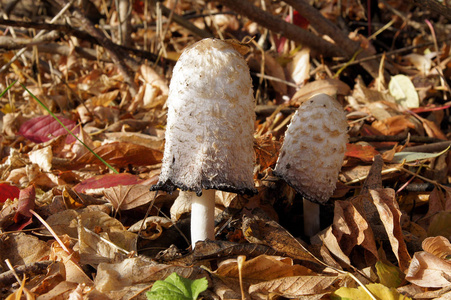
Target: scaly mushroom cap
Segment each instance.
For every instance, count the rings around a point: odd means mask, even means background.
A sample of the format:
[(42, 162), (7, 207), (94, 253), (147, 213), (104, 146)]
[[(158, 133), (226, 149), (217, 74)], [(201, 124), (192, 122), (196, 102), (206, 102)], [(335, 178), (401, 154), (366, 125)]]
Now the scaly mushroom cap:
[(192, 191), (201, 196), (202, 189), (214, 189), (252, 195), (255, 191), (253, 177), (253, 138), (255, 115), (254, 110), (255, 106), (249, 69), (245, 60), (229, 43), (215, 39), (204, 39), (187, 48), (180, 57), (174, 68), (167, 101), (168, 112), (163, 163), (159, 181), (151, 190), (164, 190), (171, 193), (176, 188)]
[(323, 203), (329, 199), (335, 189), (337, 178), (343, 162), (348, 137), (346, 117), (340, 104), (329, 96), (325, 94), (317, 94), (301, 105), (293, 117), (286, 131), (283, 145), (274, 172), (277, 176), (281, 177), (299, 193), (312, 202)]

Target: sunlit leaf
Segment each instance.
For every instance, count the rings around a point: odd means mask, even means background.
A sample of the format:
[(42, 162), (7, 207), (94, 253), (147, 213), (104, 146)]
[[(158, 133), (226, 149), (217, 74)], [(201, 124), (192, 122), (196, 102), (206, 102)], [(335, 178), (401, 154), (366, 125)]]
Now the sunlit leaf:
[(390, 93), (395, 99), (395, 101), (405, 108), (415, 108), (419, 107), (419, 99), (418, 94), (412, 82), (409, 77), (404, 75), (400, 74), (392, 77), (389, 84), (389, 89)]
[[(343, 287), (331, 294), (331, 300), (370, 300), (372, 299), (368, 293), (361, 287), (355, 288), (351, 288)], [(381, 284), (368, 284), (366, 286), (371, 293), (378, 299), (389, 300), (407, 300), (411, 298), (401, 294), (393, 288), (389, 288)]]
[(199, 294), (207, 289), (208, 285), (208, 282), (206, 278), (201, 278), (196, 280), (192, 280), (184, 278), (180, 276), (176, 273), (172, 273), (163, 281), (159, 280), (155, 282), (151, 290), (146, 293), (147, 299), (152, 300), (196, 300)]

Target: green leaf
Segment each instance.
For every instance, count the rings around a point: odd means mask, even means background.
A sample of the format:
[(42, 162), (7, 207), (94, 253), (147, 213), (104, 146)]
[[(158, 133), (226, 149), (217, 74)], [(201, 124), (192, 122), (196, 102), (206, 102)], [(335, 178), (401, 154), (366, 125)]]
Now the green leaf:
[(400, 74), (392, 77), (389, 83), (389, 90), (390, 94), (394, 97), (396, 102), (402, 106), (406, 108), (415, 108), (419, 107), (419, 97), (417, 92), (410, 78), (404, 75)]
[(395, 153), (395, 154), (392, 160), (393, 163), (401, 163), (405, 158), (406, 162), (411, 162), (419, 160), (434, 158), (440, 156), (448, 151), (449, 151), (450, 147), (448, 147), (448, 148), (439, 153), (431, 153), (411, 152), (401, 152)]
[(163, 281), (159, 280), (155, 282), (150, 291), (146, 293), (147, 299), (152, 300), (196, 300), (199, 294), (207, 289), (208, 285), (208, 282), (206, 278), (201, 278), (196, 280), (192, 280), (184, 278), (180, 276), (175, 272), (170, 275)]
[(378, 277), (381, 284), (387, 287), (394, 288), (396, 288), (400, 286), (402, 282), (402, 273), (399, 268), (395, 266), (390, 264), (386, 264), (380, 261), (378, 261), (375, 266)]
[[(376, 299), (385, 300), (411, 300), (411, 298), (401, 294), (394, 288), (389, 288), (381, 284), (368, 284), (366, 286)], [(331, 300), (370, 300), (372, 299), (368, 293), (364, 291), (362, 287), (352, 288), (343, 287), (331, 294)]]

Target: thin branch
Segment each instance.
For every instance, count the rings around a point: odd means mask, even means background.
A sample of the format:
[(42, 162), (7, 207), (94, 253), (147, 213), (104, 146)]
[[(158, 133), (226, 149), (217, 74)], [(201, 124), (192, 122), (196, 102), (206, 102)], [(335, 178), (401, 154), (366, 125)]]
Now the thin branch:
[[(288, 4), (298, 11), (301, 15), (309, 21), (310, 25), (316, 29), (320, 33), (328, 36), (335, 41), (335, 43), (343, 49), (345, 56), (349, 59), (355, 57), (357, 60), (370, 56), (365, 50), (360, 47), (359, 43), (352, 41), (344, 31), (340, 30), (337, 26), (327, 19), (316, 9), (304, 0), (283, 0)], [(379, 77), (379, 68), (380, 60), (361, 61), (362, 67), (375, 79)], [(384, 76), (387, 83), (388, 81), (389, 75), (385, 72)]]
[(435, 13), (439, 14), (443, 16), (449, 20), (451, 20), (451, 7), (443, 5), (439, 1), (431, 0), (411, 0), (411, 2), (423, 8), (431, 11)]
[(269, 13), (258, 8), (248, 1), (238, 0), (218, 0), (218, 2), (226, 6), (240, 14), (245, 16), (251, 20), (272, 31), (275, 33), (279, 33), (289, 39), (299, 43), (309, 48), (318, 54), (328, 57), (346, 56), (346, 54), (341, 47), (339, 47), (321, 38), (306, 30), (304, 30), (297, 26), (284, 21), (281, 19)]
[[(0, 18), (0, 25), (15, 27), (31, 28), (45, 30), (55, 30), (61, 32), (65, 34), (70, 35), (97, 45), (101, 44), (91, 35), (84, 31), (74, 28), (69, 25), (65, 24), (53, 24), (32, 22), (18, 21), (7, 20)], [(147, 59), (155, 62), (158, 58), (155, 54), (150, 52), (114, 44), (114, 47), (119, 48), (123, 51), (126, 51), (138, 57), (143, 59)], [(82, 57), (90, 59), (89, 55), (93, 55), (95, 57), (92, 59), (96, 59), (96, 51), (91, 49), (76, 47), (76, 52), (80, 54)], [(38, 46), (43, 48), (49, 49), (44, 52), (51, 52), (50, 48), (43, 45)], [(28, 47), (32, 45), (25, 44), (21, 47)], [(60, 48), (58, 45), (52, 44), (50, 45)], [(31, 40), (28, 41), (31, 43)]]

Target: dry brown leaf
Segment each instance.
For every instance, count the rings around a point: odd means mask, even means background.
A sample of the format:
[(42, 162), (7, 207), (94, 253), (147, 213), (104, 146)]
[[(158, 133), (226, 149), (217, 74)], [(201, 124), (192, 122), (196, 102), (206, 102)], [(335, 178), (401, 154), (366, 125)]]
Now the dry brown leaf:
[[(58, 235), (62, 235), (66, 234), (72, 238), (77, 239), (78, 237), (77, 220), (78, 212), (72, 209), (67, 209), (51, 215), (45, 220), (54, 231)], [(50, 233), (46, 230), (41, 232), (41, 234), (45, 234), (49, 235)]]
[[(106, 161), (111, 164), (119, 166), (136, 165), (140, 166), (145, 165), (152, 165), (160, 163), (163, 155), (161, 151), (143, 146), (130, 143), (114, 142), (92, 149)], [(74, 160), (74, 167), (76, 166), (90, 164), (103, 164), (90, 152)]]
[(149, 192), (149, 187), (144, 185), (128, 185), (127, 186), (121, 185), (108, 188), (103, 190), (104, 197), (112, 204), (115, 210), (129, 210), (139, 206), (147, 204), (154, 200), (157, 192)]
[(365, 219), (351, 203), (347, 201), (335, 201), (334, 219), (333, 226), (333, 232), (339, 242), (341, 248), (344, 253), (349, 256), (353, 248), (358, 245), (362, 247), (369, 252), (364, 256), (367, 261), (367, 266), (373, 265), (378, 258), (377, 248), (371, 228)]
[(167, 229), (167, 228), (171, 227), (174, 223), (170, 220), (164, 217), (154, 216), (149, 216), (145, 220), (141, 220), (132, 225), (128, 229), (128, 231), (136, 233), (140, 232), (140, 236), (148, 240), (155, 240), (159, 238), (163, 232), (163, 228)]
[(324, 93), (332, 97), (336, 98), (337, 95), (349, 95), (350, 89), (348, 85), (341, 81), (336, 79), (324, 79), (311, 82), (307, 84), (300, 89), (295, 93), (290, 101), (290, 105), (298, 106), (309, 99), (315, 94)]
[(450, 281), (447, 279), (451, 278), (451, 263), (448, 262), (432, 254), (425, 251), (420, 252), (416, 252), (413, 257), (409, 267), (406, 273), (406, 280), (419, 286), (424, 287), (431, 288), (435, 288), (446, 287), (450, 285)]
[(119, 90), (115, 90), (110, 92), (100, 94), (100, 95), (93, 97), (87, 100), (87, 102), (90, 102), (94, 107), (98, 106), (102, 106), (106, 107), (110, 105), (118, 96), (120, 91)]
[(351, 262), (349, 257), (342, 251), (341, 247), (337, 238), (333, 233), (333, 228), (334, 227), (330, 226), (329, 227), (319, 233), (318, 236), (323, 243), (327, 250), (335, 256), (341, 261), (347, 264), (347, 265), (351, 265)]
[(419, 117), (423, 124), (423, 126), (426, 132), (429, 137), (438, 138), (438, 139), (447, 140), (447, 138), (443, 133), (439, 127), (433, 122), (427, 119), (426, 119)]
[(125, 257), (128, 252), (136, 251), (135, 246), (136, 234), (127, 231), (119, 221), (102, 212), (95, 211), (81, 213), (77, 218), (78, 222), (78, 228), (79, 248), (80, 258), (83, 263), (96, 264), (103, 262), (110, 262), (119, 256)]
[[(359, 102), (365, 104), (370, 104), (366, 106), (367, 108), (372, 107), (371, 104), (380, 103), (372, 108), (375, 109), (382, 106), (382, 102), (387, 101), (394, 102), (394, 98), (388, 93), (383, 93), (366, 87), (362, 79), (359, 75), (356, 80), (356, 83), (352, 92), (352, 97)], [(385, 106), (382, 112), (385, 116), (387, 113), (389, 117), (391, 113), (386, 111), (386, 107)], [(379, 115), (377, 112), (374, 116), (378, 119), (377, 115)], [(370, 109), (372, 112), (374, 110)]]
[(384, 135), (395, 135), (400, 134), (408, 130), (409, 128), (414, 129), (416, 128), (415, 124), (410, 120), (410, 116), (406, 115), (398, 115), (373, 122), (371, 126), (380, 132)]
[(448, 239), (442, 236), (438, 236), (436, 237), (429, 237), (425, 239), (422, 243), (422, 247), (425, 251), (434, 255), (442, 259), (447, 260), (451, 257), (451, 244)]
[(46, 256), (50, 254), (50, 249), (46, 242), (40, 240), (34, 236), (22, 233), (16, 234), (9, 234), (7, 239), (2, 239), (0, 246), (0, 266), (5, 270), (9, 269), (5, 262), (8, 258), (12, 265), (22, 265), (39, 261)]
[(149, 259), (142, 256), (131, 258), (127, 258), (117, 263), (100, 263), (97, 270), (97, 275), (95, 279), (95, 285), (98, 290), (104, 293), (120, 290), (128, 286), (136, 285), (142, 283), (149, 283), (158, 280), (163, 280), (172, 273), (175, 272), (182, 277), (194, 280), (198, 278), (205, 277), (209, 278), (207, 271), (204, 270), (198, 267), (187, 267), (159, 264)]
[(293, 276), (291, 277), (285, 277), (267, 281), (251, 285), (249, 289), (249, 294), (257, 293), (282, 295), (289, 298), (295, 298), (308, 295), (312, 295), (323, 296), (323, 293), (332, 290), (334, 282), (338, 280), (338, 277), (334, 276)]
[[(312, 275), (312, 271), (300, 265), (294, 265), (292, 259), (290, 258), (274, 256), (261, 255), (252, 259), (245, 261), (242, 268), (242, 275), (243, 279), (252, 280), (270, 280), (283, 277)], [(221, 276), (239, 278), (237, 259), (230, 259), (220, 263), (219, 267), (214, 273)]]
[(192, 202), (191, 197), (194, 195), (191, 193), (179, 193), (179, 195), (175, 200), (170, 210), (171, 220), (176, 221), (185, 213), (189, 213), (191, 210), (191, 204)]
[(411, 258), (408, 252), (403, 236), (400, 221), (402, 215), (395, 197), (395, 190), (387, 188), (385, 189), (377, 189), (369, 191), (380, 216), (381, 221), (384, 226), (388, 236), (393, 252), (397, 258), (400, 269), (404, 272), (408, 267), (409, 262)]
[(161, 92), (164, 95), (168, 95), (169, 89), (167, 82), (153, 69), (147, 64), (142, 64), (140, 67), (140, 72), (146, 83), (158, 88)]
[(269, 246), (281, 253), (285, 253), (292, 258), (309, 261), (317, 263), (317, 261), (310, 252), (289, 233), (284, 228), (274, 221), (262, 220), (256, 217), (250, 218), (245, 217), (243, 223), (242, 230), (245, 237), (250, 243), (264, 244)]

